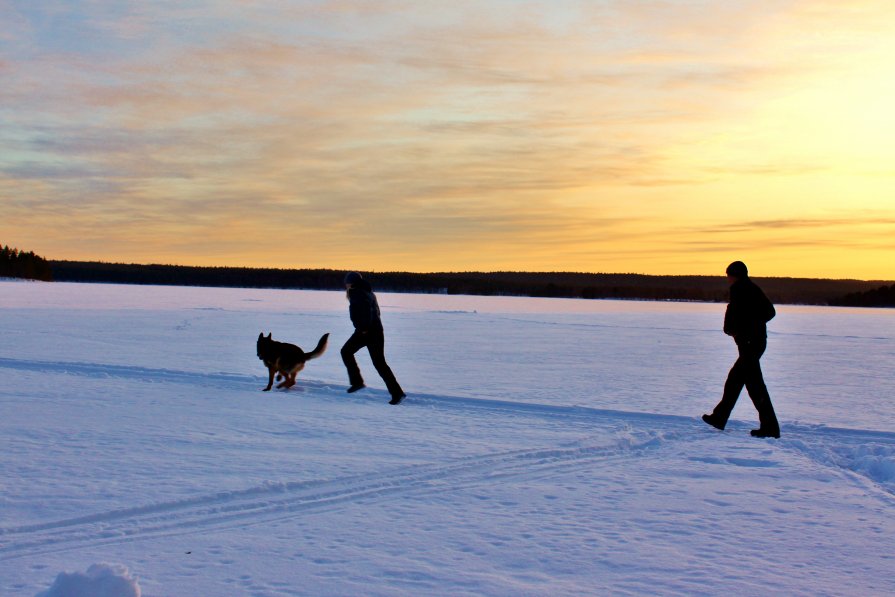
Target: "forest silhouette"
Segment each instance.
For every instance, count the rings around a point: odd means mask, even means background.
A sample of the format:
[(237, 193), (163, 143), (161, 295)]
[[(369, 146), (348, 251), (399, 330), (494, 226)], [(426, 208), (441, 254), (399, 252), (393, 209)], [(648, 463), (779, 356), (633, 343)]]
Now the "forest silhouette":
[[(362, 272), (374, 285), (377, 291), (463, 295), (513, 296), (591, 299), (621, 299), (720, 302), (728, 300), (728, 284), (723, 276), (661, 276), (634, 274), (555, 272), (499, 272), (452, 272), (430, 273), (395, 272)], [(325, 290), (341, 290), (345, 271), (328, 269), (291, 269), (122, 264), (96, 262), (52, 261), (53, 277), (58, 281), (194, 286), (271, 288)], [(861, 306), (864, 294), (877, 298), (884, 281), (838, 280), (799, 278), (757, 278), (773, 302), (790, 304)], [(876, 304), (872, 306), (895, 306), (890, 293), (888, 304)]]
[[(633, 274), (565, 272), (497, 272), (451, 272), (429, 273), (397, 272), (363, 272), (379, 291), (434, 294), (543, 297), (556, 298), (723, 302), (729, 297), (726, 279), (720, 276), (665, 276)], [(0, 249), (0, 277), (29, 279), (46, 281), (216, 287), (342, 290), (345, 270), (304, 268), (296, 269), (186, 266), (155, 264), (131, 264), (84, 261), (49, 260), (35, 254), (4, 245)], [(772, 277), (757, 279), (774, 303), (791, 304), (879, 307), (895, 307), (895, 282)]]
[(48, 281), (52, 281), (52, 268), (47, 260), (31, 252), (26, 252), (4, 245), (0, 249), (0, 277), (30, 279)]

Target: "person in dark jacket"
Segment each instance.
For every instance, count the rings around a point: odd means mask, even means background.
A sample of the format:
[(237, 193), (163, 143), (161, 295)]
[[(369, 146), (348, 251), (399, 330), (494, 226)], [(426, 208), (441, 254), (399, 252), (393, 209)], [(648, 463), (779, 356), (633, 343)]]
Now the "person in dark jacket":
[(364, 388), (365, 384), (354, 355), (357, 351), (366, 346), (374, 366), (384, 381), (391, 396), (389, 404), (398, 405), (406, 396), (385, 359), (384, 352), (384, 333), (377, 299), (370, 285), (359, 273), (351, 272), (346, 275), (344, 281), (349, 301), (349, 316), (356, 330), (341, 349), (341, 355), (348, 372), (350, 386), (346, 392), (352, 393)]
[(724, 387), (723, 396), (711, 414), (702, 415), (702, 420), (723, 431), (744, 385), (759, 415), (760, 427), (751, 431), (751, 436), (780, 438), (780, 427), (760, 368), (760, 359), (766, 349), (767, 341), (766, 325), (776, 314), (774, 306), (759, 287), (749, 277), (746, 265), (739, 260), (730, 264), (726, 271), (730, 285), (730, 299), (725, 315), (723, 331), (734, 339), (738, 349), (739, 356), (730, 371)]

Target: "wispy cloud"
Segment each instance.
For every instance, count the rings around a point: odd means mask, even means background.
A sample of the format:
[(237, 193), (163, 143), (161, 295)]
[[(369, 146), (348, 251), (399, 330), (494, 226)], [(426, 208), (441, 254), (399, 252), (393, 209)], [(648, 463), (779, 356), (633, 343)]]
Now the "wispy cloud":
[[(680, 240), (682, 233), (724, 236), (712, 255), (723, 261), (730, 247), (743, 246), (767, 230), (801, 232), (827, 225), (834, 194), (822, 191), (796, 215), (787, 207), (796, 179), (821, 188), (820, 179), (838, 172), (837, 185), (866, 184), (868, 175), (844, 168), (831, 143), (802, 144), (776, 136), (780, 99), (857, 68), (850, 55), (871, 64), (893, 28), (893, 11), (884, 2), (800, 3), (778, 0), (721, 3), (455, 2), (445, 5), (411, 2), (96, 1), (73, 7), (6, 2), (0, 33), (0, 119), (0, 191), (6, 216), (0, 226), (3, 237), (16, 234), (47, 255), (63, 257), (289, 266), (297, 252), (314, 245), (313, 265), (400, 269), (488, 267), (662, 271), (694, 250), (696, 272), (705, 250)], [(750, 222), (726, 197), (748, 191), (776, 194)], [(892, 189), (890, 175), (877, 171), (868, 198)], [(880, 199), (855, 199), (855, 210), (880, 206)], [(694, 219), (744, 224), (696, 226)], [(804, 36), (805, 25), (830, 35)]]

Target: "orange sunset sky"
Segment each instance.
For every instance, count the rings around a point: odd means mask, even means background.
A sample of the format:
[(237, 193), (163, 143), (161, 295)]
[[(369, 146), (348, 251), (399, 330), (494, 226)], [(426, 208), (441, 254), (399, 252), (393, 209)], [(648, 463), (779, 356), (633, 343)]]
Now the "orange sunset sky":
[(50, 258), (145, 263), (427, 271), (503, 270), (718, 274), (734, 259), (744, 259), (756, 276), (895, 279), (895, 3), (888, 0), (509, 0), (393, 1), (83, 0), (67, 2), (0, 1), (0, 241)]

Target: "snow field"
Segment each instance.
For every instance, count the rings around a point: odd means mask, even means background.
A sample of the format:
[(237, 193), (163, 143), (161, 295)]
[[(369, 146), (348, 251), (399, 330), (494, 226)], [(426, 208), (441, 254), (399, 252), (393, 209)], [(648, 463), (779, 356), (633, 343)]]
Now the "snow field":
[[(703, 425), (697, 416), (712, 408), (736, 351), (719, 330), (723, 305), (396, 295), (380, 294), (386, 326), (386, 355), (410, 398), (394, 408), (365, 355), (358, 355), (370, 389), (348, 396), (338, 349), (350, 333), (345, 299), (340, 293), (0, 283), (0, 594), (55, 597), (52, 586), (59, 573), (112, 577), (150, 597), (209, 595), (592, 595), (695, 594), (885, 595), (894, 593), (895, 433), (890, 432), (895, 381), (892, 312), (780, 307), (763, 366), (785, 435), (778, 441), (749, 438), (756, 417), (745, 394), (723, 434)], [(328, 354), (307, 366), (293, 390), (262, 393), (267, 374), (253, 352), (260, 331), (310, 349), (323, 332), (332, 332)]]

